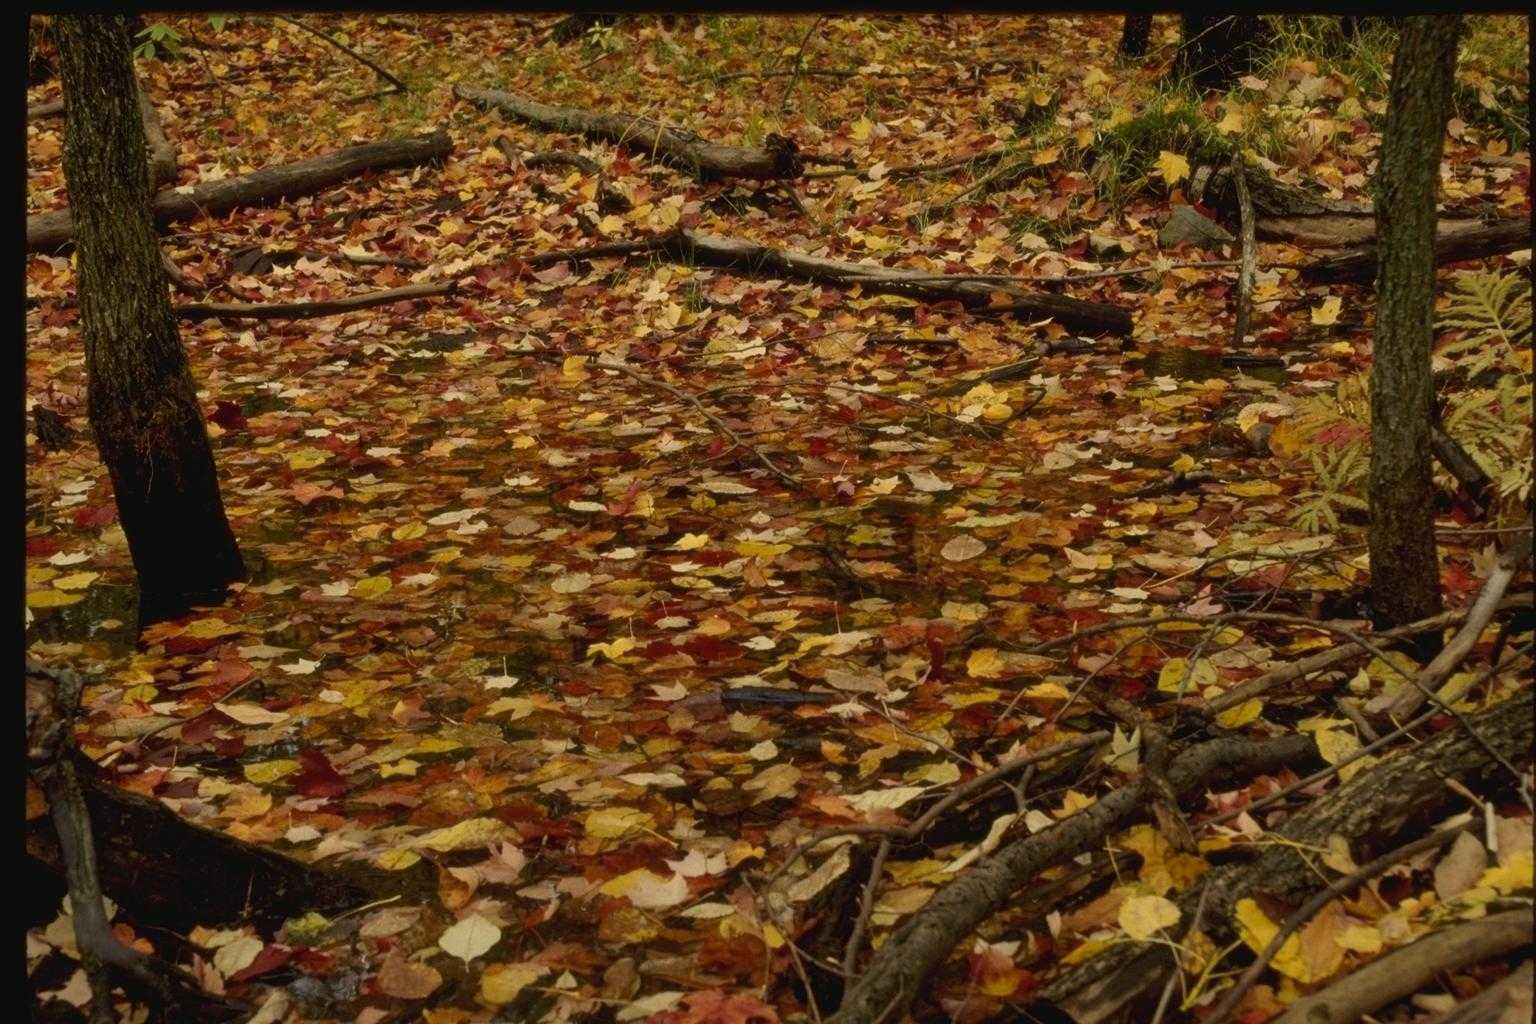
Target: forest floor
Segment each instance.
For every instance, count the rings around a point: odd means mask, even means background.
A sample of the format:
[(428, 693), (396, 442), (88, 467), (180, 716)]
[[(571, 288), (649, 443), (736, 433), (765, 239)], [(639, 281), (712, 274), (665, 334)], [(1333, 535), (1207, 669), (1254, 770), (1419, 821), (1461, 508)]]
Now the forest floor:
[[(1260, 246), (1252, 342), (1231, 343), (1236, 274), (1233, 246), (1162, 250), (1156, 236), (1194, 167), (1241, 142), (1269, 174), (1340, 199), (1366, 199), (1385, 101), (1383, 56), (1289, 38), (1233, 92), (1202, 100), (1163, 83), (1177, 25), (1159, 18), (1148, 60), (1118, 62), (1119, 18), (647, 18), (540, 45), (554, 18), (308, 15), (406, 80), (409, 93), (345, 102), (380, 87), (373, 74), (324, 42), (268, 17), (174, 18), (185, 53), (138, 61), (189, 185), (378, 138), (446, 129), (454, 149), (442, 166), (376, 173), (317, 196), (170, 227), (164, 248), (197, 292), (215, 301), (288, 302), (453, 279), (455, 294), (318, 319), (188, 322), (181, 332), (209, 419), (229, 517), (252, 574), (225, 605), (134, 634), (134, 578), (106, 474), (87, 436), (61, 451), (27, 445), (28, 655), (89, 670), (78, 741), (119, 787), (159, 798), (188, 821), (307, 860), (366, 861), (432, 884), (343, 920), (211, 921), (189, 932), (199, 977), (296, 1021), (579, 1019), (768, 1020), (811, 1013), (800, 977), (819, 921), (860, 914), (853, 844), (823, 846), (775, 879), (796, 844), (833, 825), (908, 822), (939, 793), (1009, 759), (1120, 723), (1079, 693), (1087, 680), (1163, 720), (1281, 662), (1341, 641), (1298, 624), (1201, 618), (1254, 610), (1355, 622), (1368, 618), (1363, 527), (1318, 473), (1317, 450), (1364, 436), (1346, 417), (1308, 433), (1305, 414), (1370, 364), (1370, 287), (1304, 284), (1293, 269), (1319, 253), (1276, 242)], [(832, 257), (933, 272), (1054, 276), (1160, 266), (1072, 283), (1065, 294), (1132, 309), (1131, 337), (1082, 337), (1054, 322), (644, 257), (528, 267), (536, 254), (652, 235), (681, 227)], [(1109, 846), (1143, 853), (1143, 867), (1041, 913), (997, 916), (932, 979), (913, 1012), (930, 1019), (1007, 1020), (1065, 965), (1123, 937), (1125, 901), (1178, 895), (1204, 868), (1128, 824)], [(778, 132), (850, 169), (786, 183), (699, 182), (636, 151), (526, 127), (453, 97), (455, 83), (506, 89), (550, 102), (651, 116), (720, 142), (757, 144)], [(1469, 96), (1447, 143), (1447, 210), (1529, 216), (1529, 139), (1496, 116), (1526, 94), (1525, 21), (1480, 18), (1460, 69)], [(85, 382), (69, 254), (27, 259), (27, 397), (85, 429)], [(1435, 887), (1425, 871), (1393, 882), (1402, 920), (1386, 929), (1387, 904), (1350, 903), (1351, 938), (1325, 976), (1267, 975), (1242, 1004), (1252, 1020), (1434, 923)], [(876, 946), (955, 875), (988, 827), (891, 854), (868, 918)], [(1329, 761), (1361, 744), (1356, 721), (1302, 686), (1240, 705), (1220, 723), (1251, 737), (1314, 730)], [(1486, 575), (1520, 502), (1487, 519), (1447, 496), (1441, 547), (1446, 605), (1464, 606)], [(1306, 774), (1285, 768), (1185, 803), (1203, 850), (1261, 838), (1284, 811), (1201, 825)], [(1031, 831), (1080, 808), (1133, 774), (1140, 749), (1117, 731), (1114, 754), (1068, 784), (1018, 793)], [(28, 212), (63, 206), (62, 118), (28, 124)], [(1014, 180), (963, 196), (986, 171), (900, 176), (891, 169), (976, 155), (1013, 140), (1026, 160)], [(591, 156), (632, 208), (599, 211), (596, 176), (520, 162), (560, 148)], [(1038, 653), (1034, 645), (1103, 623), (1166, 613), (1184, 620), (1104, 632)], [(28, 939), (34, 966), (68, 942), (50, 906)], [(1480, 709), (1521, 685), (1516, 672), (1491, 675), (1462, 700)], [(1378, 658), (1350, 686), (1366, 705), (1394, 681)], [(1529, 333), (1494, 370), (1529, 388)], [(1530, 873), (1529, 836), (1486, 855)], [(43, 987), (79, 1003), (80, 982), (55, 965)], [(349, 263), (358, 250), (415, 261), (421, 269)], [(55, 80), (28, 89), (31, 104), (58, 97)], [(1487, 813), (1525, 819), (1506, 793)]]

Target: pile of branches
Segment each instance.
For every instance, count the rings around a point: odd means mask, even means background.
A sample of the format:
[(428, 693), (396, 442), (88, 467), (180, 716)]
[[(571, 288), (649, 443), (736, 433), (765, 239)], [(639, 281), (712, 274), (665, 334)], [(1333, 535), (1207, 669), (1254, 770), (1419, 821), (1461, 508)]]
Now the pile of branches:
[[(1012, 931), (1102, 896), (1131, 862), (1104, 856), (1108, 840), (1147, 817), (1173, 851), (1230, 848), (1164, 907), (1178, 914), (1147, 941), (1123, 937), (1067, 968), (1023, 1007), (1023, 1020), (1097, 1022), (1171, 1019), (1180, 982), (1204, 1024), (1233, 1021), (1277, 953), (1325, 907), (1411, 860), (1420, 865), (1463, 837), (1469, 843), (1491, 830), (1495, 799), (1531, 804), (1532, 689), (1524, 683), (1531, 662), (1532, 591), (1511, 586), (1530, 569), (1531, 522), (1515, 530), (1471, 605), (1398, 628), (1372, 632), (1357, 623), (1259, 611), (1113, 621), (1035, 644), (1029, 653), (1069, 650), (1086, 638), (1123, 639), (1122, 652), (1150, 629), (1183, 619), (1215, 629), (1241, 622), (1322, 631), (1338, 641), (1328, 650), (1276, 666), (1213, 697), (1189, 692), (1150, 707), (1134, 707), (1094, 682), (1102, 667), (1083, 679), (1066, 703), (1108, 726), (986, 766), (973, 757), (971, 777), (903, 806), (923, 809), (899, 824), (854, 824), (807, 836), (767, 881), (766, 913), (791, 940), (787, 947), (806, 997), (834, 1024), (868, 1024), (900, 1018), (931, 985), (932, 976), (994, 916), (1005, 912)], [(1528, 900), (1488, 906), (1486, 917), (1444, 925), (1295, 1000), (1282, 1021), (1355, 1021), (1431, 985), (1437, 973), (1509, 958), (1532, 943), (1532, 913)], [(866, 957), (865, 944), (887, 866), (957, 842), (976, 843), (959, 870)], [(1323, 704), (1341, 709), (1362, 737), (1358, 749), (1324, 758), (1313, 733), (1253, 723), (1225, 729), (1217, 717), (1262, 697), (1287, 721)], [(1187, 798), (1215, 789), (1241, 789), (1257, 774), (1305, 773), (1266, 795), (1201, 819), (1186, 812)], [(1238, 902), (1247, 898), (1287, 911), (1262, 955), (1247, 951), (1235, 922)], [(1101, 794), (1084, 807), (1034, 832), (1023, 826), (1031, 801), (1067, 790)], [(1371, 658), (1372, 674), (1397, 672), (1395, 686), (1359, 706), (1339, 693), (1357, 666)], [(1104, 791), (1104, 764), (1139, 732), (1139, 765), (1118, 787)], [(1415, 671), (1395, 649), (1430, 634), (1449, 634), (1439, 655)], [(806, 864), (834, 846), (847, 871), (818, 892)], [(1261, 836), (1257, 821), (1268, 808), (1284, 811)], [(805, 904), (797, 917), (789, 911), (786, 888)], [(1518, 984), (1528, 964), (1509, 974), (1507, 987)], [(1482, 651), (1480, 669), (1467, 670), (1474, 650)], [(1497, 627), (1491, 651), (1481, 642)], [(1219, 828), (1240, 818), (1243, 829)]]

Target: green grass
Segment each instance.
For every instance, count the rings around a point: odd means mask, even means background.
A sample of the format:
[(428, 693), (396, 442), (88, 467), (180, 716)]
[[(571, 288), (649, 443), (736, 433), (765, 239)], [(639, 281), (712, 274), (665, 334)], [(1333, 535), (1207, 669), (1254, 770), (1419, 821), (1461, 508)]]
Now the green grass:
[(1179, 90), (1165, 90), (1152, 96), (1139, 114), (1103, 133), (1093, 146), (1091, 172), (1101, 197), (1118, 210), (1132, 196), (1147, 188), (1161, 153), (1166, 150), (1184, 157), (1192, 166), (1222, 160), (1229, 154), (1234, 140), (1220, 132), (1193, 94)]

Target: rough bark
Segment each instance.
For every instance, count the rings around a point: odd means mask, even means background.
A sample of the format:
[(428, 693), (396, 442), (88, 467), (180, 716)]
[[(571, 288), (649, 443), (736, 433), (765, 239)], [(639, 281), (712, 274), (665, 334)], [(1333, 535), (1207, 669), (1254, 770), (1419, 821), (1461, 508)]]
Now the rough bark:
[(1296, 1000), (1275, 1024), (1351, 1024), (1362, 1017), (1411, 994), (1443, 972), (1449, 973), (1504, 955), (1531, 943), (1533, 936), (1533, 919), (1530, 909), (1508, 911), (1433, 932), (1411, 944), (1388, 953), (1321, 991)]
[(1369, 500), (1372, 515), (1369, 541), (1374, 603), (1380, 626), (1396, 625), (1434, 614), (1440, 607), (1439, 578), (1435, 537), (1430, 433), (1433, 420), (1432, 327), (1435, 277), (1433, 252), (1440, 162), (1449, 112), (1460, 25), (1459, 15), (1408, 18), (1394, 61), (1389, 106), (1376, 185), (1376, 208), (1380, 246), (1377, 281), (1377, 312), (1370, 383), (1372, 430)]
[(138, 93), (138, 104), (147, 142), (151, 189), (155, 190), (174, 184), (177, 178), (177, 151), (166, 135), (155, 107), (146, 93), (139, 86)]
[(1124, 17), (1121, 38), (1118, 51), (1121, 57), (1130, 58), (1140, 58), (1146, 54), (1152, 23), (1152, 14), (1129, 14)]
[(184, 613), (192, 606), (222, 603), (228, 583), (245, 577), (244, 565), (225, 515), (214, 462), (194, 384), (169, 302), (162, 260), (148, 212), (149, 185), (144, 136), (125, 23), (120, 16), (60, 15), (56, 20), (67, 112), (64, 164), (69, 193), (75, 197), (80, 241), (78, 292), (88, 380), (88, 411), (99, 452), (111, 478), (120, 519), (139, 581), (139, 626)]
[[(1406, 747), (1366, 769), (1293, 816), (1273, 831), (1286, 844), (1270, 843), (1252, 862), (1218, 867), (1206, 875), (1204, 920), (1218, 945), (1228, 940), (1235, 901), (1261, 893), (1286, 903), (1298, 903), (1326, 883), (1301, 850), (1325, 846), (1332, 833), (1351, 839), (1358, 860), (1366, 851), (1399, 845), (1396, 835), (1410, 819), (1431, 820), (1455, 795), (1445, 784), (1449, 778), (1468, 783), (1496, 768), (1493, 756), (1464, 729), (1455, 724), (1421, 745)], [(1116, 946), (1073, 969), (1042, 992), (1042, 1014), (1046, 1006), (1077, 1024), (1102, 1024), (1115, 1019), (1160, 990), (1171, 964), (1166, 948), (1144, 943), (1128, 943)], [(1530, 688), (1468, 719), (1473, 729), (1505, 759), (1529, 759), (1533, 737), (1533, 692)], [(1178, 899), (1186, 922), (1202, 896), (1198, 888)]]
[(622, 113), (603, 113), (548, 104), (511, 93), (460, 85), (455, 87), (455, 95), (486, 109), (494, 109), (518, 121), (549, 130), (575, 132), (590, 138), (631, 146), (704, 179), (738, 179), (779, 180), (799, 177), (805, 169), (793, 140), (771, 135), (763, 148), (714, 144), (677, 128), (668, 127), (650, 119)]
[[(1377, 238), (1377, 217), (1372, 203), (1330, 199), (1278, 180), (1249, 164), (1244, 171), (1256, 214), (1256, 232), (1259, 238), (1302, 246), (1346, 247), (1368, 245)], [(1239, 215), (1239, 205), (1230, 168), (1202, 166), (1193, 174), (1190, 195), (1235, 223)], [(1442, 217), (1435, 222), (1436, 238), (1447, 240), (1479, 232), (1487, 225), (1472, 217)], [(1366, 278), (1375, 277), (1376, 259), (1373, 251)]]
[[(850, 989), (829, 1024), (871, 1024), (900, 1014), (920, 991), (924, 980), (974, 928), (1008, 901), (1044, 868), (1096, 847), (1112, 829), (1147, 804), (1149, 788), (1142, 779), (1099, 799), (1091, 806), (1049, 828), (1006, 845), (947, 884), (883, 944)], [(1311, 746), (1310, 736), (1291, 736), (1257, 743), (1236, 739), (1215, 740), (1190, 749), (1173, 760), (1166, 777), (1176, 792), (1187, 792), (1223, 770), (1264, 770), (1305, 757)]]
[[(439, 131), (427, 136), (356, 145), (317, 157), (261, 169), (250, 174), (194, 185), (189, 193), (165, 189), (156, 195), (150, 208), (157, 228), (173, 223), (192, 220), (203, 215), (218, 215), (240, 206), (270, 203), (318, 192), (364, 172), (414, 166), (445, 158), (452, 148), (447, 133)], [(73, 212), (68, 208), (28, 217), (26, 251), (55, 251), (72, 242), (75, 230)]]
[[(1491, 225), (1459, 229), (1453, 233), (1439, 233), (1433, 245), (1433, 258), (1436, 265), (1491, 257), (1531, 246), (1531, 226), (1528, 218), (1509, 218)], [(1368, 246), (1313, 263), (1301, 271), (1302, 279), (1310, 283), (1370, 282), (1375, 277), (1381, 255), (1375, 246)], [(1441, 220), (1437, 225), (1437, 231), (1446, 224), (1459, 222)]]
[(1189, 78), (1201, 89), (1211, 91), (1224, 89), (1250, 69), (1261, 29), (1260, 18), (1252, 15), (1226, 14), (1197, 14), (1187, 13), (1183, 16), (1183, 39), (1176, 55), (1174, 68), (1177, 75)]
[(426, 283), (344, 297), (338, 299), (266, 304), (230, 303), (196, 303), (175, 306), (177, 318), (192, 321), (221, 318), (232, 319), (293, 319), (318, 317), (417, 299), (451, 294), (456, 290), (454, 281)]

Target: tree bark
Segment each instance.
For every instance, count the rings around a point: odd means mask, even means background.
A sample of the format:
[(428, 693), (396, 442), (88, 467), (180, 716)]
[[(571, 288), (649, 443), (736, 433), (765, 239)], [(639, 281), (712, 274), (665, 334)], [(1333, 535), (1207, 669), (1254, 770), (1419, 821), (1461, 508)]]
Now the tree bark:
[[(445, 131), (419, 137), (360, 144), (312, 158), (264, 168), (245, 175), (194, 185), (189, 193), (166, 189), (156, 194), (150, 207), (156, 227), (226, 212), (239, 206), (275, 202), (317, 192), (366, 171), (413, 166), (444, 158), (451, 150), (451, 142)], [(26, 251), (56, 251), (74, 240), (75, 226), (71, 208), (29, 216), (27, 224)]]
[[(1389, 106), (1376, 185), (1375, 207), (1380, 241), (1377, 282), (1378, 303), (1370, 384), (1372, 427), (1369, 499), (1371, 510), (1369, 544), (1373, 599), (1379, 626), (1393, 626), (1435, 614), (1441, 606), (1435, 534), (1430, 433), (1433, 421), (1432, 328), (1435, 277), (1434, 248), (1439, 171), (1450, 104), (1460, 26), (1459, 15), (1407, 18), (1394, 61)], [(1426, 635), (1426, 647), (1437, 639)]]
[[(1531, 247), (1531, 226), (1528, 218), (1506, 218), (1485, 227), (1438, 235), (1433, 247), (1435, 265), (1485, 258)], [(1304, 267), (1301, 272), (1303, 280), (1312, 283), (1368, 282), (1375, 277), (1381, 255), (1376, 246), (1368, 246), (1322, 260)]]
[(66, 106), (65, 173), (79, 223), (78, 291), (88, 379), (88, 411), (99, 451), (109, 473), (140, 588), (139, 626), (184, 613), (192, 605), (222, 603), (229, 583), (245, 577), (244, 565), (225, 516), (213, 456), (169, 300), (161, 256), (149, 214), (149, 181), (144, 132), (125, 21), (121, 16), (61, 15), (56, 20)]
[(799, 177), (805, 170), (793, 140), (771, 134), (763, 148), (715, 144), (650, 119), (623, 113), (604, 113), (548, 104), (511, 93), (457, 85), (454, 94), (483, 108), (494, 109), (521, 122), (551, 130), (575, 132), (594, 139), (629, 145), (705, 179), (744, 179), (773, 180)]
[(1189, 77), (1201, 90), (1214, 91), (1226, 88), (1240, 75), (1249, 70), (1261, 27), (1258, 16), (1231, 14), (1187, 14), (1183, 15), (1183, 38), (1175, 59), (1175, 73), (1182, 77)]
[[(1255, 860), (1218, 867), (1204, 875), (1203, 883), (1177, 899), (1184, 921), (1189, 920), (1204, 891), (1206, 930), (1219, 945), (1230, 938), (1233, 909), (1238, 899), (1263, 894), (1285, 903), (1298, 903), (1327, 883), (1304, 850), (1325, 846), (1332, 834), (1350, 839), (1354, 854), (1401, 845), (1400, 832), (1408, 821), (1432, 820), (1454, 796), (1445, 780), (1449, 778), (1474, 786), (1484, 774), (1500, 771), (1492, 754), (1457, 723), (1422, 744), (1404, 747), (1298, 811), (1272, 832), (1282, 841), (1269, 844)], [(1035, 1009), (1040, 1019), (1064, 1019), (1080, 1024), (1100, 1024), (1123, 1019), (1137, 1005), (1154, 998), (1172, 965), (1166, 947), (1156, 943), (1121, 943), (1076, 966), (1044, 990)], [(1503, 702), (1468, 717), (1468, 724), (1500, 757), (1528, 762), (1533, 734), (1533, 692), (1528, 687)], [(1047, 1007), (1060, 1016), (1047, 1017)]]
[(1152, 23), (1152, 15), (1144, 14), (1129, 14), (1124, 16), (1122, 34), (1119, 46), (1119, 56), (1127, 58), (1140, 58), (1146, 54)]

